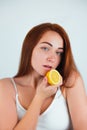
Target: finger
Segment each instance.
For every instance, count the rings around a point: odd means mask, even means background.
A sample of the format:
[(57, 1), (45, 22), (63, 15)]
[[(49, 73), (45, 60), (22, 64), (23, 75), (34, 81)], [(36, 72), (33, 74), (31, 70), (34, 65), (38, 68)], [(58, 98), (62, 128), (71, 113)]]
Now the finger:
[(55, 94), (57, 91), (57, 87), (55, 87), (49, 86), (48, 88), (52, 94)]
[(43, 85), (47, 86), (48, 82), (47, 84), (47, 77), (44, 77), (42, 82), (43, 84)]

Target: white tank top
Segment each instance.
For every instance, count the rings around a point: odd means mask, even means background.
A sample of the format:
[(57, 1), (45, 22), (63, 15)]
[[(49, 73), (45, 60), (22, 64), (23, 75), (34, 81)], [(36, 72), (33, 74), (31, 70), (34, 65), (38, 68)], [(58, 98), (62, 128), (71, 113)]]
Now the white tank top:
[[(49, 107), (45, 110), (46, 111), (42, 113), (39, 117), (36, 130), (73, 130), (71, 121), (67, 106), (67, 103), (64, 97), (63, 96), (61, 91), (60, 88), (59, 88), (52, 102)], [(11, 79), (16, 92), (16, 103), (18, 118), (20, 121), (22, 117), (23, 117), (27, 110), (24, 108), (23, 107), (20, 103), (18, 99), (18, 94), (16, 84), (14, 81), (13, 77), (12, 79)]]

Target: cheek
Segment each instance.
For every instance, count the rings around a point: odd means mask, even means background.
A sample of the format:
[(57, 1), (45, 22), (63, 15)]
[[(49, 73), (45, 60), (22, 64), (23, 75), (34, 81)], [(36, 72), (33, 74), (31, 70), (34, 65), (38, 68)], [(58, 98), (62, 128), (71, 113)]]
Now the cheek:
[(42, 59), (42, 55), (40, 53), (36, 52), (35, 51), (32, 55), (31, 62), (32, 67), (34, 65), (35, 67), (36, 63), (38, 65), (41, 63)]
[(57, 57), (56, 63), (56, 67), (60, 64), (61, 60), (60, 56), (58, 59)]
[(35, 52), (32, 56), (32, 60), (39, 61), (42, 59), (42, 54), (37, 52)]

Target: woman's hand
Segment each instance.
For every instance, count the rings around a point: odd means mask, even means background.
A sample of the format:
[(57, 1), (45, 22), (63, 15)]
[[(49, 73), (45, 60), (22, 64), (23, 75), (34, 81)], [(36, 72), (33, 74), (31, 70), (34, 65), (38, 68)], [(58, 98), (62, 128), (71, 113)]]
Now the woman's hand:
[(38, 87), (37, 85), (36, 95), (37, 95), (44, 100), (49, 97), (53, 95), (57, 92), (58, 85), (50, 86), (47, 82), (47, 78), (45, 77), (39, 85)]

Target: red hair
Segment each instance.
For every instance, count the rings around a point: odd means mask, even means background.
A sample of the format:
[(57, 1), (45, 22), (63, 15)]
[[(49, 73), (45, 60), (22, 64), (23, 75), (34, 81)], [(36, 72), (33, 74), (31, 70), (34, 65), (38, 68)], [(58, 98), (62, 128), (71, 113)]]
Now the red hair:
[(64, 45), (64, 52), (62, 56), (62, 58), (60, 64), (56, 69), (60, 72), (63, 78), (64, 82), (64, 84), (65, 84), (67, 80), (70, 75), (71, 72), (73, 71), (77, 72), (77, 70), (73, 57), (71, 49), (70, 42), (69, 38), (65, 30), (61, 26), (57, 24), (48, 23), (44, 23), (39, 25), (38, 25), (32, 28), (27, 34), (24, 40), (22, 48), (20, 63), (18, 72), (16, 76), (14, 77), (18, 77), (22, 76), (27, 75), (32, 71), (31, 62), (31, 58), (32, 52), (34, 48), (38, 42), (45, 32), (50, 31), (54, 31), (58, 33), (63, 39)]

